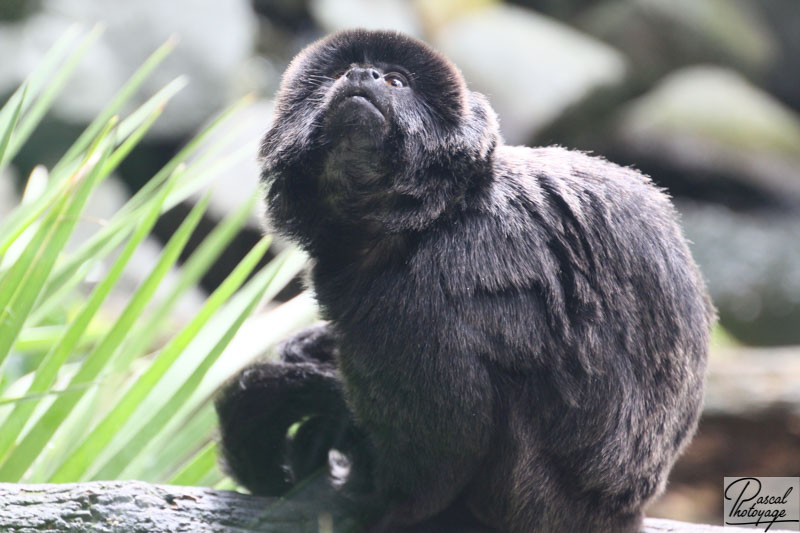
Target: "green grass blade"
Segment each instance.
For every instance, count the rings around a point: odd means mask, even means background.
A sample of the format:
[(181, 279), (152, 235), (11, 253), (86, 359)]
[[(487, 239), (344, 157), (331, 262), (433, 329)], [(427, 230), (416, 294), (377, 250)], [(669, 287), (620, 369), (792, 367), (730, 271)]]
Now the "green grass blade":
[[(60, 339), (71, 325), (43, 325), (34, 327), (27, 327), (22, 330), (13, 349), (18, 352), (48, 352)], [(92, 323), (76, 345), (76, 351), (82, 351), (88, 348), (97, 342), (106, 331), (108, 327), (100, 327), (99, 322)]]
[[(69, 383), (70, 387), (95, 380), (108, 363), (141, 314), (170, 268), (175, 264), (190, 235), (200, 218), (207, 202), (201, 202), (186, 218), (193, 217), (190, 222), (185, 221), (164, 248), (158, 262), (144, 281), (136, 290), (129, 302), (108, 333), (87, 356), (82, 363), (80, 368)], [(41, 417), (18, 445), (13, 448), (0, 467), (0, 480), (17, 481), (24, 473), (36, 458), (63, 421), (69, 414), (84, 394), (79, 390), (61, 396)], [(164, 188), (161, 194), (168, 195), (170, 189)]]
[(216, 468), (217, 450), (217, 446), (215, 442), (209, 442), (198, 451), (184, 467), (174, 476), (169, 480), (168, 484), (172, 485), (195, 486), (210, 472)]
[[(130, 125), (127, 119), (120, 124), (120, 134), (126, 135), (125, 140), (112, 153), (104, 165), (103, 170), (104, 174), (109, 174), (114, 171), (117, 167), (139, 143), (162, 113), (167, 100), (162, 100), (156, 108), (151, 110), (145, 120), (138, 124), (136, 129), (129, 131)], [(122, 133), (122, 126), (127, 123), (129, 124)]]
[(54, 75), (48, 82), (41, 95), (33, 104), (20, 124), (13, 140), (9, 145), (7, 158), (12, 159), (17, 153), (21, 147), (28, 139), (33, 131), (38, 125), (56, 98), (62, 91), (63, 87), (71, 76), (78, 65), (90, 48), (103, 32), (103, 28), (98, 24), (87, 34)]
[(227, 477), (223, 477), (219, 482), (213, 485), (214, 490), (229, 491), (236, 491), (238, 486), (231, 478)]
[(54, 70), (63, 62), (63, 58), (67, 55), (69, 47), (81, 32), (78, 24), (67, 29), (47, 52), (39, 64), (20, 87), (14, 92), (0, 111), (0, 125), (7, 124), (15, 106), (14, 101), (19, 98), (23, 90), (27, 90), (28, 96), (27, 100), (23, 107), (23, 114), (30, 105), (36, 99), (41, 91), (46, 85), (47, 79), (51, 77)]
[(70, 276), (60, 280), (60, 284), (54, 284), (51, 277), (37, 302), (26, 323), (26, 327), (35, 327), (44, 323), (47, 319), (60, 310), (65, 301), (74, 295), (74, 290), (86, 277), (93, 266), (121, 244), (135, 228), (131, 227), (126, 231), (121, 231), (111, 235), (102, 242), (102, 246), (98, 247), (96, 259), (83, 262)]
[[(186, 452), (197, 449), (198, 443), (212, 441), (218, 428), (216, 413), (211, 403), (205, 403), (197, 409), (187, 412), (178, 420), (171, 423), (170, 431), (164, 432), (148, 446), (148, 454), (139, 456), (133, 468), (127, 468), (122, 477), (132, 477), (158, 483), (165, 483), (191, 459), (192, 454)], [(136, 474), (132, 475), (133, 470)]]
[(196, 193), (213, 180), (214, 177), (223, 174), (237, 162), (247, 155), (251, 155), (257, 151), (257, 146), (255, 142), (245, 145), (224, 157), (218, 158), (210, 164), (206, 165), (194, 165), (191, 172), (187, 170), (186, 175), (176, 187), (173, 193), (173, 197), (167, 199), (167, 205), (173, 206), (180, 202), (182, 198), (188, 197)]
[(167, 344), (149, 368), (131, 387), (103, 420), (96, 427), (52, 477), (50, 481), (55, 482), (78, 479), (90, 467), (93, 460), (129, 418), (139, 404), (160, 379), (220, 306), (239, 288), (264, 254), (269, 244), (269, 240), (263, 237), (216, 290), (211, 295), (193, 320)]
[(222, 253), (244, 224), (252, 211), (258, 196), (254, 194), (251, 199), (231, 215), (225, 218), (221, 224), (217, 225), (192, 254), (186, 262), (182, 265), (180, 277), (170, 291), (163, 299), (147, 320), (140, 324), (117, 358), (115, 366), (119, 370), (126, 368), (130, 362), (147, 350), (158, 330), (158, 326), (167, 320), (171, 311), (181, 295), (198, 283), (214, 262)]
[[(308, 296), (300, 296), (267, 312), (252, 316), (245, 323), (189, 400), (175, 412), (169, 423), (122, 472), (121, 477), (140, 479), (162, 483), (169, 479), (167, 473), (175, 471), (184, 460), (183, 450), (190, 448), (199, 440), (213, 434), (218, 426), (213, 406), (209, 400), (223, 382), (254, 357), (267, 353), (280, 341), (293, 331), (310, 324), (316, 320), (316, 307)], [(137, 414), (153, 412), (159, 406), (151, 400), (170, 394), (177, 386), (178, 380), (165, 378), (138, 409)], [(133, 437), (142, 424), (128, 424), (121, 434), (123, 444)], [(289, 256), (280, 274), (276, 277), (275, 284), (281, 286), (284, 271), (291, 269), (297, 257)], [(254, 330), (261, 333), (255, 346), (251, 345), (250, 336)], [(277, 287), (271, 285), (265, 293), (264, 299), (269, 299), (271, 294)], [(201, 424), (197, 419), (208, 410), (208, 420)], [(203, 342), (197, 342), (189, 350), (201, 351)], [(239, 308), (239, 304), (232, 301), (229, 306)], [(242, 350), (242, 342), (246, 345), (249, 350)], [(187, 356), (188, 361), (196, 359)], [(104, 458), (112, 455), (104, 453)]]
[(151, 74), (173, 50), (177, 41), (172, 38), (160, 46), (135, 72), (101, 112), (87, 127), (59, 161), (53, 169), (56, 174), (66, 162), (74, 160), (84, 151), (106, 122), (113, 116), (118, 113), (125, 104), (134, 96), (136, 92)]
[[(131, 211), (136, 209), (151, 196), (160, 185), (174, 170), (180, 164), (185, 162), (203, 147), (203, 142), (215, 131), (237, 113), (239, 109), (249, 104), (252, 98), (248, 96), (239, 100), (221, 113), (204, 128), (174, 156), (135, 194), (124, 208), (126, 214)], [(187, 174), (196, 168), (201, 168), (207, 163), (206, 159), (213, 156), (215, 148), (205, 148), (199, 160), (187, 164)], [(217, 143), (217, 151), (222, 149), (222, 143)]]
[[(178, 78), (166, 86), (136, 110), (119, 125), (117, 132), (117, 139), (121, 140), (121, 145), (112, 153), (103, 169), (104, 175), (113, 171), (138, 143), (161, 113), (168, 102), (184, 85), (183, 79)], [(39, 215), (63, 193), (65, 172), (54, 169), (51, 174), (50, 185), (43, 195), (31, 204), (19, 206), (0, 227), (0, 255), (2, 255), (20, 234), (31, 224), (36, 220)], [(63, 168), (74, 166), (74, 160), (61, 159), (66, 162)]]
[[(85, 265), (88, 260), (99, 260), (112, 250), (135, 228), (135, 224), (130, 223), (117, 228), (117, 231), (101, 231), (104, 235), (99, 239), (92, 239), (93, 245), (87, 249), (83, 248), (81, 259), (76, 261), (74, 255), (69, 263), (75, 268), (68, 269), (60, 268), (51, 278), (46, 285), (38, 302), (30, 318), (31, 324), (36, 324), (59, 302), (58, 294), (62, 297), (69, 294), (64, 287), (77, 285), (84, 276), (79, 273), (86, 270)], [(115, 150), (111, 154), (102, 168), (103, 175), (110, 174), (141, 140), (163, 111), (163, 107), (158, 107), (152, 111), (149, 117)], [(164, 208), (163, 202), (159, 202), (163, 213)], [(43, 306), (43, 313), (38, 313)]]
[[(0, 398), (0, 406), (25, 402), (37, 402), (42, 399), (52, 396), (57, 396), (75, 389), (73, 388), (69, 388), (67, 389), (58, 389), (60, 390), (51, 389), (44, 392), (33, 394), (26, 394), (22, 396), (9, 398), (5, 397)], [(88, 383), (80, 385), (80, 388), (87, 388), (97, 384), (95, 383)]]
[[(70, 186), (68, 180), (62, 180), (59, 186), (55, 188), (50, 188), (42, 195), (33, 202), (19, 205), (3, 220), (0, 226), (0, 255), (5, 254), (10, 247), (23, 232), (29, 227), (49, 208), (56, 204), (58, 200), (65, 195)], [(73, 164), (72, 175), (78, 172), (78, 164)], [(49, 180), (48, 185), (52, 184), (53, 180)]]
[[(222, 353), (246, 319), (250, 316), (283, 264), (286, 254), (274, 260), (253, 278), (242, 291), (242, 296), (248, 300), (246, 305), (239, 313), (221, 337), (191, 374), (151, 418), (147, 421), (130, 441), (110, 460), (106, 463), (94, 477), (98, 479), (115, 479), (141, 450), (162, 430), (172, 417), (189, 399), (199, 386), (208, 371)], [(219, 314), (225, 314), (224, 310)]]
[(23, 86), (23, 89), (19, 97), (19, 101), (14, 112), (11, 117), (10, 122), (5, 126), (0, 125), (0, 170), (3, 169), (7, 160), (5, 157), (6, 151), (19, 119), (25, 99), (25, 97), (27, 90), (27, 86)]
[[(100, 179), (104, 178), (114, 171), (117, 167), (139, 143), (161, 114), (166, 103), (166, 98), (159, 102), (159, 105), (150, 110), (150, 115), (143, 121), (138, 121), (136, 130), (130, 132), (126, 131), (126, 135), (130, 133), (118, 147), (110, 153), (102, 165)], [(42, 300), (46, 300), (54, 292), (67, 283), (69, 276), (52, 278), (45, 288)], [(94, 251), (105, 250), (109, 251), (114, 248), (105, 246), (109, 241), (120, 242), (125, 236), (115, 239), (112, 234), (107, 234), (107, 238), (100, 240)], [(16, 228), (6, 239), (12, 242), (27, 227), (23, 224)], [(34, 212), (28, 219), (24, 223), (29, 223), (36, 218)], [(0, 246), (0, 254), (6, 244), (4, 240)], [(129, 230), (135, 225), (131, 224), (126, 228)], [(75, 265), (80, 269), (81, 261)], [(58, 195), (51, 191), (49, 195)], [(162, 211), (166, 210), (162, 203)], [(128, 123), (129, 130), (132, 123)], [(74, 270), (68, 274), (74, 274)], [(48, 201), (44, 198), (39, 200)], [(97, 255), (92, 258), (98, 259)]]
[(120, 123), (119, 130), (120, 137), (124, 137), (130, 134), (135, 130), (151, 115), (157, 110), (163, 109), (166, 104), (187, 85), (189, 79), (184, 76), (180, 76), (170, 82), (149, 99)]
[[(100, 250), (109, 250), (106, 244), (115, 233), (129, 231), (141, 214), (142, 207), (153, 195), (158, 188), (185, 160), (193, 155), (202, 146), (201, 141), (218, 128), (248, 101), (243, 99), (221, 114), (205, 128), (163, 167), (159, 172), (144, 185), (106, 225), (71, 255), (69, 259), (59, 266), (54, 273), (44, 295), (49, 295), (74, 275), (85, 261), (100, 258)], [(172, 194), (165, 204), (166, 210), (189, 197), (195, 190), (184, 186), (179, 195)], [(204, 158), (200, 158), (186, 166), (186, 174), (208, 163)], [(0, 246), (0, 255), (2, 255), (2, 246)]]
[(57, 258), (70, 236), (89, 196), (101, 177), (100, 169), (110, 152), (110, 143), (105, 150), (91, 166), (84, 165), (84, 176), (75, 176), (71, 183), (74, 191), (62, 199), (45, 219), (34, 237), (18, 259), (0, 281), (0, 366), (7, 356), (50, 273)]
[[(33, 381), (27, 391), (27, 395), (41, 393), (53, 385), (60, 369), (75, 349), (83, 337), (91, 321), (120, 278), (127, 264), (140, 244), (147, 236), (156, 222), (161, 210), (161, 206), (169, 191), (167, 190), (151, 207), (150, 211), (137, 227), (134, 233), (110, 268), (107, 274), (94, 289), (82, 309), (70, 323), (63, 335), (39, 364), (34, 375)], [(0, 457), (4, 457), (18, 437), (36, 406), (36, 402), (19, 403), (0, 427)]]

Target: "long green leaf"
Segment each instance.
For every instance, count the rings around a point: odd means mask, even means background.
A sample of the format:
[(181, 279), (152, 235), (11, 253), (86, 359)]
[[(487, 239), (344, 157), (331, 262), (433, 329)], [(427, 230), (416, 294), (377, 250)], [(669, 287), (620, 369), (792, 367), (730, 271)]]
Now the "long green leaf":
[(207, 402), (184, 417), (166, 434), (160, 435), (148, 448), (149, 453), (145, 456), (138, 457), (136, 463), (142, 463), (139, 468), (128, 468), (122, 475), (126, 477), (131, 476), (132, 471), (136, 472), (135, 478), (158, 483), (167, 483), (192, 457), (191, 451), (196, 449), (198, 444), (213, 440), (218, 427), (216, 413), (211, 403)]
[[(45, 298), (69, 280), (85, 262), (103, 257), (103, 254), (113, 248), (107, 245), (116, 233), (130, 231), (140, 216), (142, 208), (169, 176), (174, 175), (179, 166), (202, 146), (201, 141), (213, 132), (235, 113), (246, 101), (242, 100), (225, 111), (203, 130), (177, 154), (126, 203), (120, 211), (99, 231), (71, 255), (69, 259), (59, 266), (54, 273), (45, 291)], [(176, 196), (174, 191), (166, 202), (165, 209), (172, 207), (192, 194), (195, 190), (182, 187), (180, 195)], [(189, 164), (185, 170), (186, 174), (207, 163), (203, 158)]]
[[(42, 294), (31, 314), (29, 321), (30, 325), (37, 325), (58, 303), (63, 298), (70, 294), (69, 289), (79, 283), (83, 278), (86, 271), (86, 262), (76, 264), (77, 268), (71, 272), (72, 276), (52, 276), (44, 288)], [(162, 112), (163, 108), (156, 108), (151, 114), (108, 158), (102, 172), (106, 175), (112, 172), (117, 166), (132, 150), (144, 136)], [(95, 251), (94, 259), (99, 260), (121, 243), (136, 226), (131, 223), (126, 230), (108, 234), (108, 238), (102, 241)], [(163, 202), (158, 202), (159, 206), (163, 213)]]
[[(16, 241), (22, 233), (38, 220), (43, 214), (65, 196), (70, 187), (70, 180), (61, 180), (60, 184), (53, 188), (49, 187), (42, 195), (32, 202), (18, 205), (0, 224), (0, 255), (4, 254)], [(79, 172), (80, 162), (73, 162), (71, 169), (72, 176)], [(49, 180), (47, 184), (52, 184), (54, 180)]]
[(23, 86), (23, 89), (19, 96), (19, 100), (8, 124), (1, 128), (0, 129), (0, 171), (4, 168), (6, 160), (5, 155), (8, 146), (22, 110), (27, 90), (27, 86)]
[[(222, 382), (254, 357), (269, 352), (271, 348), (288, 334), (316, 320), (315, 307), (311, 299), (306, 296), (299, 296), (263, 314), (255, 315), (243, 325), (238, 334), (208, 373), (199, 387), (188, 401), (175, 412), (169, 423), (142, 451), (125, 469), (120, 477), (141, 479), (156, 482), (166, 482), (169, 478), (166, 473), (173, 472), (184, 460), (183, 451), (215, 432), (218, 426), (213, 406), (209, 400)], [(255, 343), (246, 342), (247, 350), (242, 349), (239, 338), (248, 339), (246, 330), (256, 330), (260, 332)], [(290, 256), (276, 281), (276, 286), (281, 286), (285, 271), (293, 269), (296, 258)], [(167, 394), (176, 387), (170, 382), (159, 383), (159, 394)], [(139, 414), (153, 411), (149, 396), (148, 401), (138, 408)], [(139, 427), (125, 427), (125, 438), (132, 438)], [(274, 288), (271, 284), (263, 298), (269, 299)]]
[[(113, 171), (138, 143), (161, 113), (164, 107), (183, 85), (181, 79), (173, 81), (148, 100), (130, 116), (126, 118), (118, 128), (116, 138), (121, 144), (111, 155), (102, 170), (104, 176)], [(62, 177), (66, 173), (54, 169), (50, 177), (50, 184), (44, 194), (33, 202), (18, 207), (0, 226), (0, 255), (2, 255), (14, 241), (29, 226), (54, 202), (63, 194), (63, 189), (67, 185)], [(76, 166), (75, 160), (68, 160), (62, 168), (71, 168)]]
[(86, 148), (105, 123), (121, 109), (133, 96), (154, 70), (158, 67), (174, 48), (177, 40), (171, 38), (162, 45), (139, 67), (107, 105), (87, 127), (59, 161), (54, 168), (54, 173), (58, 173), (64, 164), (77, 158)]
[[(127, 305), (108, 333), (86, 357), (68, 387), (96, 380), (100, 372), (104, 369), (151, 299), (164, 277), (177, 260), (189, 237), (199, 221), (208, 202), (207, 198), (196, 206), (165, 247), (158, 262), (144, 281), (137, 289)], [(36, 423), (19, 444), (12, 449), (0, 466), (0, 480), (17, 481), (37, 457), (62, 422), (69, 414), (84, 394), (79, 390), (67, 394), (61, 395)], [(168, 194), (170, 189), (164, 189), (161, 194)]]
[[(152, 195), (154, 190), (170, 175), (179, 164), (183, 164), (191, 157), (203, 148), (201, 155), (195, 160), (187, 164), (186, 176), (191, 176), (198, 169), (206, 170), (211, 160), (230, 143), (230, 139), (224, 138), (210, 147), (203, 147), (205, 140), (223, 124), (232, 118), (238, 111), (252, 101), (252, 97), (248, 95), (231, 105), (216, 117), (191, 140), (146, 183), (142, 187), (131, 199), (122, 210), (125, 214), (136, 209)], [(195, 192), (196, 189), (184, 190), (181, 195), (177, 195), (175, 200), (168, 199), (167, 206), (173, 206)], [(176, 187), (176, 191), (182, 188), (183, 182), (193, 180), (184, 180)]]
[(76, 49), (67, 59), (49, 82), (39, 98), (33, 104), (20, 124), (15, 136), (8, 150), (8, 159), (13, 158), (21, 147), (28, 139), (33, 131), (38, 125), (57, 97), (61, 93), (64, 86), (82, 59), (102, 33), (104, 28), (98, 24), (85, 36)]
[(73, 272), (71, 277), (64, 280), (58, 285), (52, 285), (52, 280), (46, 285), (34, 309), (31, 313), (26, 323), (25, 327), (36, 327), (43, 324), (53, 316), (63, 310), (64, 302), (74, 295), (75, 290), (81, 282), (85, 280), (92, 268), (99, 263), (113, 250), (117, 249), (135, 228), (131, 227), (129, 232), (119, 232), (113, 235), (98, 252), (97, 259), (84, 262)]
[[(42, 325), (34, 327), (25, 327), (21, 332), (14, 346), (13, 350), (19, 352), (40, 352), (45, 353), (51, 349), (61, 338), (70, 326), (70, 324)], [(98, 320), (93, 322), (82, 336), (76, 346), (76, 350), (80, 351), (89, 347), (98, 341), (108, 328), (100, 325), (102, 321)]]
[[(100, 281), (77, 316), (72, 320), (63, 335), (39, 364), (26, 395), (42, 393), (52, 386), (62, 365), (73, 352), (88, 328), (90, 322), (123, 273), (125, 267), (138, 247), (150, 232), (157, 220), (161, 210), (161, 206), (170, 190), (166, 190), (150, 208), (150, 212), (145, 217), (112, 265), (104, 279)], [(0, 427), (0, 457), (4, 456), (16, 440), (36, 406), (36, 402), (19, 403), (10, 415)]]
[(2, 364), (19, 333), (31, 309), (46, 281), (57, 258), (70, 236), (91, 192), (102, 177), (101, 168), (111, 149), (110, 143), (94, 162), (90, 164), (90, 160), (82, 167), (84, 176), (76, 175), (71, 183), (75, 192), (64, 197), (54, 208), (42, 224), (32, 240), (15, 263), (4, 276), (0, 284), (0, 366)]
[(168, 343), (145, 373), (135, 382), (114, 407), (110, 413), (98, 424), (64, 464), (56, 472), (51, 478), (51, 482), (60, 482), (79, 478), (90, 467), (93, 460), (135, 410), (137, 406), (157, 383), (182, 352), (216, 311), (241, 285), (264, 254), (269, 244), (269, 238), (262, 238), (226, 279), (211, 295), (194, 319), (177, 335)]
[(267, 288), (274, 280), (286, 257), (285, 252), (284, 255), (275, 259), (252, 279), (242, 290), (242, 296), (248, 299), (247, 305), (242, 309), (221, 337), (191, 374), (153, 416), (148, 419), (132, 439), (110, 460), (106, 463), (94, 477), (98, 479), (115, 479), (148, 442), (160, 432), (179, 408), (185, 404), (198, 387), (208, 371), (228, 345), (233, 337), (261, 300)]
[[(40, 93), (50, 86), (51, 79), (58, 76), (58, 72), (64, 73), (64, 66), (70, 61), (69, 50), (75, 40), (81, 33), (79, 25), (73, 25), (66, 31), (48, 51), (39, 65), (26, 80), (14, 93), (0, 112), (0, 131), (4, 131), (12, 118), (13, 107), (22, 96), (23, 90), (26, 94), (22, 108), (22, 114), (26, 113), (33, 103), (40, 102)], [(4, 253), (10, 243), (8, 236), (13, 233), (18, 236), (19, 232), (12, 232), (10, 228), (14, 228), (23, 220), (27, 220), (28, 224), (48, 208), (61, 196), (60, 191), (54, 191), (55, 194), (48, 195), (35, 205), (26, 205), (20, 206), (4, 219), (0, 225), (0, 235), (3, 239), (0, 249), (0, 256)], [(77, 172), (77, 166), (73, 162), (66, 171), (65, 175), (69, 176)], [(51, 189), (64, 188), (66, 180), (62, 180), (58, 183), (51, 182)], [(40, 105), (34, 110), (39, 114), (49, 106), (46, 101), (44, 106)], [(112, 119), (110, 114), (100, 125), (97, 132)], [(7, 163), (14, 155), (6, 152), (4, 159)], [(85, 39), (83, 44), (89, 45)], [(17, 133), (16, 140), (20, 140)], [(90, 137), (87, 142), (95, 138)]]
[[(51, 77), (54, 70), (63, 63), (64, 57), (68, 54), (69, 48), (81, 31), (77, 24), (70, 27), (65, 31), (48, 51), (35, 69), (12, 95), (0, 111), (0, 129), (4, 129), (10, 120), (17, 101), (24, 89), (27, 93), (27, 98), (22, 110), (23, 114), (46, 85), (47, 80)], [(108, 119), (101, 124), (106, 125)]]
[(159, 325), (164, 323), (180, 297), (191, 287), (196, 286), (202, 277), (221, 254), (244, 224), (253, 208), (258, 196), (254, 195), (251, 199), (231, 215), (225, 218), (221, 224), (217, 225), (192, 254), (182, 266), (179, 279), (146, 320), (137, 327), (129, 342), (124, 346), (116, 359), (115, 366), (118, 370), (126, 368), (130, 362), (147, 350), (159, 329)]
[[(50, 396), (56, 396), (68, 392), (73, 389), (51, 389), (44, 392), (33, 394), (25, 394), (24, 396), (16, 397), (0, 397), (0, 406), (9, 404), (13, 404), (27, 402), (37, 402), (40, 400)], [(89, 383), (81, 385), (82, 388), (87, 388), (96, 384), (97, 383)]]
[(189, 486), (197, 485), (206, 475), (216, 467), (217, 450), (217, 446), (215, 442), (209, 442), (198, 451), (184, 467), (173, 478), (169, 480), (169, 484)]

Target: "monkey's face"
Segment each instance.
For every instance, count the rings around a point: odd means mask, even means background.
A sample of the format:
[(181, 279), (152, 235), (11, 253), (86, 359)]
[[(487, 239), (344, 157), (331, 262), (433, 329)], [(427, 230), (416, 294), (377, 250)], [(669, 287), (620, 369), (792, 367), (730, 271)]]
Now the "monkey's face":
[(276, 219), (278, 209), (293, 209), (288, 203), (318, 201), (353, 222), (379, 218), (383, 227), (396, 226), (397, 220), (410, 221), (424, 210), (427, 221), (465, 190), (489, 158), (499, 139), (494, 113), (482, 96), (468, 90), (458, 69), (452, 63), (420, 41), (392, 32), (355, 30), (335, 34), (309, 46), (294, 59), (284, 75), (278, 96), (273, 127), (266, 135), (261, 153), (264, 162), (263, 177), (269, 184), (270, 211)]
[(396, 122), (395, 109), (402, 108), (414, 103), (407, 101), (413, 99), (409, 85), (409, 73), (401, 67), (387, 64), (364, 63), (351, 65), (332, 82), (325, 93), (324, 120), (324, 131), (328, 138), (335, 139), (342, 137), (355, 138), (356, 142), (363, 141), (377, 151)]
[(461, 75), (452, 63), (423, 43), (393, 32), (370, 32), (357, 30), (337, 34), (309, 46), (294, 59), (285, 73), (279, 94), (274, 126), (265, 139), (265, 152), (274, 141), (285, 145), (280, 155), (285, 156), (291, 148), (308, 157), (312, 151), (336, 149), (336, 142), (343, 136), (359, 136), (372, 141), (376, 150), (386, 148), (396, 153), (403, 145), (426, 146), (432, 151), (441, 151), (444, 138), (457, 136), (468, 112), (468, 93)]

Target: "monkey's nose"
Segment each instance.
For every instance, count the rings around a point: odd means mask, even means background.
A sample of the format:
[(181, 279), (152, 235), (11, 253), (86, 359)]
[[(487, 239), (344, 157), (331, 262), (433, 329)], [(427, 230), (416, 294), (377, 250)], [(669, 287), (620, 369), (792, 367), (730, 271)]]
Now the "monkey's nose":
[(345, 73), (345, 77), (354, 81), (359, 81), (380, 80), (382, 76), (379, 71), (371, 67), (359, 67), (353, 66)]

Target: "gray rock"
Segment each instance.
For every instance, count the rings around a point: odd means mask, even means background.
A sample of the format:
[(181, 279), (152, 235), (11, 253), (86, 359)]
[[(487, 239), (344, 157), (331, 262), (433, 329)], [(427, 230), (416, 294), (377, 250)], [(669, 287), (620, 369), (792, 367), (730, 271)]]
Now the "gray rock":
[(59, 116), (73, 122), (88, 123), (149, 54), (174, 34), (179, 37), (179, 45), (146, 84), (139, 97), (140, 102), (180, 74), (188, 74), (191, 84), (168, 106), (164, 116), (156, 124), (153, 132), (168, 136), (182, 136), (194, 130), (210, 115), (225, 105), (232, 98), (230, 81), (245, 60), (252, 55), (257, 26), (248, 0), (173, 0), (166, 2), (155, 0), (120, 0), (113, 2), (86, 2), (82, 0), (42, 0), (42, 11), (20, 23), (0, 27), (0, 91), (5, 86), (16, 85), (33, 67), (54, 40), (76, 21), (91, 25), (98, 21), (105, 22), (106, 31), (81, 64), (54, 108)]
[(758, 419), (767, 413), (788, 409), (800, 416), (800, 347), (793, 346), (782, 348), (757, 348), (735, 347), (713, 350), (709, 362), (709, 368), (703, 413), (704, 417), (721, 415), (726, 416), (744, 416)]
[(471, 11), (446, 25), (433, 39), (434, 44), (461, 68), (471, 87), (486, 94), (499, 115), (504, 136), (512, 144), (525, 143), (538, 131), (558, 117), (569, 107), (579, 104), (600, 89), (620, 85), (626, 76), (626, 64), (622, 55), (608, 46), (549, 18), (515, 6), (498, 4), (484, 9)]
[(800, 10), (796, 0), (771, 0), (767, 2), (759, 0), (749, 0), (749, 3), (759, 10), (766, 21), (772, 36), (777, 42), (779, 49), (778, 57), (766, 77), (766, 84), (772, 92), (791, 105), (796, 109), (800, 109), (800, 71), (797, 67), (797, 59), (800, 55)]
[(415, 14), (411, 3), (403, 0), (385, 0), (378, 2), (367, 0), (311, 0), (309, 6), (312, 16), (323, 29), (329, 32), (358, 27), (370, 29), (394, 29), (418, 37), (422, 34), (420, 24)]
[(685, 234), (692, 243), (690, 248), (707, 281), (709, 290), (720, 317), (720, 322), (734, 337), (746, 343), (756, 345), (779, 345), (800, 344), (800, 227), (800, 215), (761, 215), (736, 212), (719, 205), (701, 204), (684, 202), (679, 204)]
[(702, 179), (703, 175), (713, 174), (775, 198), (778, 203), (800, 205), (800, 116), (734, 72), (720, 67), (704, 66), (686, 68), (669, 75), (654, 89), (622, 109), (618, 125), (618, 141), (631, 160), (653, 160), (681, 171), (690, 179)]
[(632, 60), (632, 76), (646, 84), (672, 69), (694, 63), (714, 62), (732, 66), (756, 73), (765, 71), (775, 60), (776, 43), (763, 19), (751, 3), (739, 0), (607, 0), (581, 14), (577, 21), (578, 27), (622, 50)]

